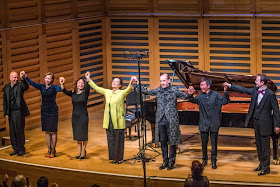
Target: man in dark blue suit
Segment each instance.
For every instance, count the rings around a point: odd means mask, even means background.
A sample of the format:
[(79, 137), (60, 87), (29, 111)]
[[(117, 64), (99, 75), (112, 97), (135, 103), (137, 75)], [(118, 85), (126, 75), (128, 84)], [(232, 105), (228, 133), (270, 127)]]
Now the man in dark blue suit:
[(245, 125), (246, 128), (251, 118), (253, 120), (258, 158), (260, 163), (258, 167), (253, 171), (260, 171), (259, 175), (265, 175), (270, 173), (270, 157), (271, 153), (270, 146), (270, 136), (272, 133), (274, 127), (274, 133), (278, 134), (280, 130), (280, 117), (278, 101), (277, 102), (276, 96), (274, 92), (267, 88), (267, 84), (268, 80), (265, 74), (259, 74), (256, 78), (255, 83), (257, 87), (251, 88), (245, 88), (241, 86), (233, 85), (225, 82), (224, 85), (229, 87), (233, 90), (244, 93), (252, 95), (251, 98), (249, 110), (246, 118)]

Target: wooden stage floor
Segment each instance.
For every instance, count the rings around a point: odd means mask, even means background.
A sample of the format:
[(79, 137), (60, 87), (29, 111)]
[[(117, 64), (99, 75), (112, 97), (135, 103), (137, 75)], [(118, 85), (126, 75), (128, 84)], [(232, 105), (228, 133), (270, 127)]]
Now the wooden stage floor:
[[(12, 151), (11, 147), (2, 147), (0, 150), (0, 174), (8, 173), (12, 176), (19, 173), (31, 175), (28, 167), (35, 167), (34, 176), (50, 175), (49, 178), (56, 181), (61, 186), (66, 186), (60, 183), (58, 175), (64, 176), (60, 172), (65, 171), (76, 173), (67, 179), (70, 181), (67, 186), (71, 186), (71, 179), (78, 177), (82, 177), (81, 173), (103, 175), (112, 175), (115, 181), (111, 178), (109, 182), (104, 177), (96, 178), (95, 182), (90, 180), (91, 176), (87, 176), (83, 179), (75, 179), (80, 182), (80, 186), (90, 186), (93, 182), (103, 186), (142, 186), (143, 182), (142, 178), (143, 174), (142, 164), (139, 162), (127, 161), (119, 165), (110, 164), (108, 158), (106, 133), (102, 126), (103, 110), (100, 111), (90, 112), (89, 135), (89, 139), (87, 151), (87, 158), (84, 160), (76, 160), (76, 143), (73, 139), (72, 133), (71, 120), (59, 122), (59, 126), (57, 150), (57, 157), (51, 159), (43, 157), (47, 150), (44, 133), (38, 128), (32, 130), (26, 131), (26, 139), (29, 140), (26, 144), (27, 153), (23, 157), (13, 156), (8, 156)], [(221, 128), (218, 140), (218, 156), (217, 169), (213, 171), (210, 165), (205, 168), (204, 175), (206, 175), (214, 186), (222, 186), (227, 184), (236, 185), (243, 185), (278, 186), (280, 183), (280, 165), (274, 165), (271, 160), (271, 174), (264, 176), (257, 176), (253, 169), (258, 166), (258, 162), (254, 140), (254, 136), (253, 129), (225, 128)], [(175, 186), (182, 186), (184, 180), (190, 173), (190, 166), (192, 161), (196, 159), (201, 160), (201, 144), (197, 126), (181, 126), (183, 143), (179, 147), (183, 153), (177, 155), (176, 164), (176, 168), (170, 171), (157, 169), (162, 163), (162, 159), (161, 155), (157, 156), (154, 162), (150, 162), (146, 164), (148, 182), (151, 186), (168, 186), (166, 181), (173, 182)], [(125, 139), (125, 150), (124, 159), (133, 158), (138, 152), (138, 139), (134, 138), (131, 140)], [(123, 177), (135, 177), (142, 182), (127, 183), (117, 180), (118, 176)], [(147, 126), (147, 139), (151, 142), (151, 131), (149, 123)], [(151, 151), (147, 151), (149, 157), (158, 155)], [(210, 157), (211, 146), (209, 144), (208, 149), (208, 153)], [(33, 179), (32, 186), (36, 186), (35, 184), (36, 180)], [(160, 147), (155, 149), (160, 151)], [(133, 129), (133, 135), (136, 135)], [(165, 181), (160, 184), (160, 181)]]

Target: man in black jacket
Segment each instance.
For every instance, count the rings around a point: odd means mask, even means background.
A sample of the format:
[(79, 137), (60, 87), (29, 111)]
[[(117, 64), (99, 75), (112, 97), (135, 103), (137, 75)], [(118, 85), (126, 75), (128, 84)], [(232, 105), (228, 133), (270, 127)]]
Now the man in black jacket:
[[(257, 87), (251, 88), (246, 88), (239, 86), (230, 84), (225, 82), (224, 85), (229, 87), (233, 90), (244, 93), (252, 95), (251, 98), (249, 110), (246, 119), (245, 123), (245, 127), (247, 127), (250, 119), (253, 119), (257, 151), (260, 164), (254, 171), (260, 171), (259, 175), (265, 175), (270, 173), (270, 156), (271, 152), (270, 147), (270, 136), (273, 130), (272, 123), (273, 120), (274, 130), (277, 135), (280, 130), (280, 118), (278, 100), (277, 102), (276, 96), (274, 92), (267, 88), (267, 82), (268, 80), (265, 74), (259, 74), (256, 78), (255, 83)], [(273, 110), (273, 116), (271, 115)]]
[[(205, 166), (207, 165), (208, 156), (207, 153), (207, 147), (210, 133), (211, 145), (212, 147), (211, 154), (212, 170), (217, 168), (216, 161), (217, 163), (217, 148), (218, 132), (220, 127), (220, 123), (222, 115), (221, 111), (222, 105), (226, 105), (230, 102), (229, 97), (227, 90), (227, 87), (224, 87), (224, 97), (220, 94), (210, 88), (212, 81), (206, 77), (201, 79), (200, 87), (202, 92), (195, 97), (190, 99), (190, 101), (199, 105), (199, 130), (201, 134), (202, 148), (203, 154), (202, 165)], [(193, 90), (188, 93), (192, 94), (194, 90)]]
[(25, 128), (25, 117), (29, 115), (29, 111), (26, 104), (23, 95), (24, 97), (24, 92), (29, 89), (29, 85), (28, 84), (24, 78), (22, 72), (20, 74), (21, 82), (18, 82), (18, 74), (14, 71), (10, 73), (10, 83), (9, 83), (5, 85), (3, 90), (4, 94), (3, 99), (3, 106), (4, 116), (8, 119), (9, 123), (10, 135), (11, 143), (14, 150), (10, 155), (16, 155), (21, 156), (25, 154), (25, 136), (24, 132)]

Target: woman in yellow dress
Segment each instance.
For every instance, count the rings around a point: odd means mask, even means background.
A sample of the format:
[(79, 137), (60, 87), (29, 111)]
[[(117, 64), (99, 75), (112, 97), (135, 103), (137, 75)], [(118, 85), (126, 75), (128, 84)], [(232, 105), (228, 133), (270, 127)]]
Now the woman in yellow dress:
[(97, 92), (105, 96), (105, 106), (103, 122), (103, 126), (106, 130), (108, 146), (109, 158), (114, 164), (118, 164), (122, 163), (123, 159), (124, 149), (124, 130), (126, 127), (125, 121), (124, 100), (126, 96), (130, 93), (131, 89), (131, 84), (133, 81), (137, 82), (137, 78), (134, 76), (132, 76), (128, 86), (125, 90), (120, 90), (123, 85), (123, 81), (119, 78), (114, 78), (112, 82), (112, 90), (103, 88), (98, 86), (91, 80), (90, 76), (90, 72), (86, 72), (85, 76), (87, 80), (89, 85)]

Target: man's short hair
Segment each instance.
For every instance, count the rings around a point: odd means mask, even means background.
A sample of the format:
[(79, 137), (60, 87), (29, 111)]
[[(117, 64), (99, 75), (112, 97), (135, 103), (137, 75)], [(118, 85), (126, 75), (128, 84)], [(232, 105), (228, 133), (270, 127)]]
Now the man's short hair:
[(267, 84), (268, 80), (267, 76), (265, 75), (267, 74), (258, 74), (258, 75), (260, 78), (260, 82), (262, 82), (263, 81), (265, 85)]
[(212, 84), (212, 83), (211, 79), (205, 77), (201, 79), (201, 82), (206, 82), (206, 84), (211, 86)]
[(48, 181), (47, 177), (43, 176), (39, 178), (37, 182), (37, 187), (48, 187)]
[(160, 75), (162, 76), (166, 76), (168, 81), (169, 79), (170, 81), (170, 78), (168, 74), (167, 73), (164, 73)]

